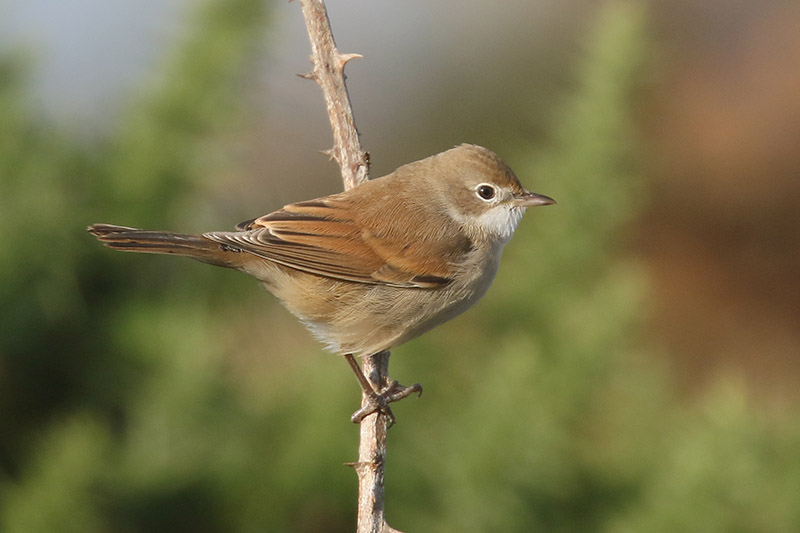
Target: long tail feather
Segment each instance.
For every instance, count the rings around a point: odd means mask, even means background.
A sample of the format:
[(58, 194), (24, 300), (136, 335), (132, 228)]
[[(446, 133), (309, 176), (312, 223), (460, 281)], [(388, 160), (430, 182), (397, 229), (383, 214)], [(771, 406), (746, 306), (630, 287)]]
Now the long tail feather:
[(145, 253), (170, 254), (189, 257), (204, 262), (220, 266), (235, 268), (241, 265), (241, 253), (235, 250), (198, 235), (146, 230), (107, 224), (93, 224), (86, 229), (105, 245), (116, 250)]

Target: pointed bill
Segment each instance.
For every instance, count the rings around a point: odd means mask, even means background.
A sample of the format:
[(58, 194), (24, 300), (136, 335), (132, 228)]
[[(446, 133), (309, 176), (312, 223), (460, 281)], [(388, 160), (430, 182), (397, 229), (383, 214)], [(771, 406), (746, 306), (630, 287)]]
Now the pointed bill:
[(521, 207), (527, 207), (548, 205), (557, 204), (556, 200), (548, 196), (532, 192), (525, 192), (524, 194), (515, 198), (514, 201), (515, 205)]

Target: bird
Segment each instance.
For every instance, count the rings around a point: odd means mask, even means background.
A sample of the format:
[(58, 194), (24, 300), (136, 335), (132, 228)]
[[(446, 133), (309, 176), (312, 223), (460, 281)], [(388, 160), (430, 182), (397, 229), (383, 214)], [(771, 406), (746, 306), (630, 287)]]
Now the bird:
[[(108, 247), (120, 251), (178, 255), (243, 272), (257, 279), (331, 351), (346, 356), (364, 389), (369, 384), (358, 375), (356, 359), (396, 347), (463, 313), (484, 295), (495, 277), (504, 246), (510, 241), (527, 207), (556, 204), (553, 198), (526, 190), (510, 167), (491, 150), (474, 144), (462, 144), (440, 153), (399, 167), (384, 177), (368, 180), (347, 191), (287, 205), (268, 214), (238, 224), (235, 231), (214, 231), (198, 235), (163, 231), (154, 231), (101, 223), (89, 225), (88, 231)], [(419, 385), (404, 388), (393, 382), (393, 390), (382, 393), (385, 397), (421, 392)], [(378, 398), (382, 392), (364, 390)]]

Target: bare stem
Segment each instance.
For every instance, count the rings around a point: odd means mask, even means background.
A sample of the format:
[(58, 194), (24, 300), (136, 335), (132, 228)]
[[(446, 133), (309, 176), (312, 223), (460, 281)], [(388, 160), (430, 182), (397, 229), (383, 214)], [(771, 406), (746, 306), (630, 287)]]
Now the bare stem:
[[(339, 164), (345, 189), (349, 189), (367, 180), (369, 168), (368, 157), (361, 147), (345, 82), (344, 67), (349, 60), (361, 56), (357, 54), (342, 54), (336, 49), (324, 0), (300, 0), (311, 44), (312, 72), (302, 76), (313, 80), (321, 87), (333, 132), (334, 146), (328, 153)], [(384, 505), (384, 482), (386, 447), (387, 421), (385, 416), (377, 412), (365, 417), (360, 424), (360, 439), (358, 461), (352, 464), (358, 474), (359, 488), (357, 533), (388, 533), (397, 532), (385, 522)], [(363, 372), (376, 391), (383, 390), (387, 386), (389, 353), (385, 351), (363, 359)], [(367, 405), (368, 397), (363, 393), (362, 406)]]
[[(353, 465), (358, 475), (359, 484), (357, 533), (386, 533), (395, 531), (385, 522), (384, 501), (384, 485), (386, 450), (387, 418), (376, 412), (365, 417), (360, 424), (359, 460)], [(385, 351), (363, 358), (362, 371), (375, 390), (383, 390), (387, 384), (389, 352)], [(362, 405), (366, 404), (366, 396), (362, 396)]]
[(334, 146), (328, 153), (340, 166), (345, 189), (350, 189), (368, 179), (369, 164), (367, 155), (361, 148), (345, 81), (344, 70), (346, 63), (352, 59), (363, 57), (358, 54), (342, 54), (336, 48), (325, 5), (323, 0), (300, 0), (310, 40), (312, 52), (310, 57), (313, 67), (311, 72), (302, 76), (313, 80), (321, 87), (333, 132)]

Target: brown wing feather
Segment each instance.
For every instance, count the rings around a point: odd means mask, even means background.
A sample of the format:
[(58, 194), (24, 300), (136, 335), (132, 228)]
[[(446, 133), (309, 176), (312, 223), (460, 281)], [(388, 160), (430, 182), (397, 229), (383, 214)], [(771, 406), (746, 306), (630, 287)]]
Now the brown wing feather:
[(424, 257), (422, 244), (415, 241), (415, 236), (400, 232), (390, 232), (384, 235), (365, 227), (363, 221), (354, 220), (352, 214), (359, 214), (359, 209), (351, 209), (343, 195), (335, 195), (327, 198), (292, 204), (272, 213), (238, 225), (242, 232), (216, 232), (204, 234), (207, 238), (245, 251), (288, 267), (332, 278), (365, 283), (387, 284), (406, 287), (433, 288), (449, 284), (453, 265), (447, 262), (443, 268), (441, 258)]

